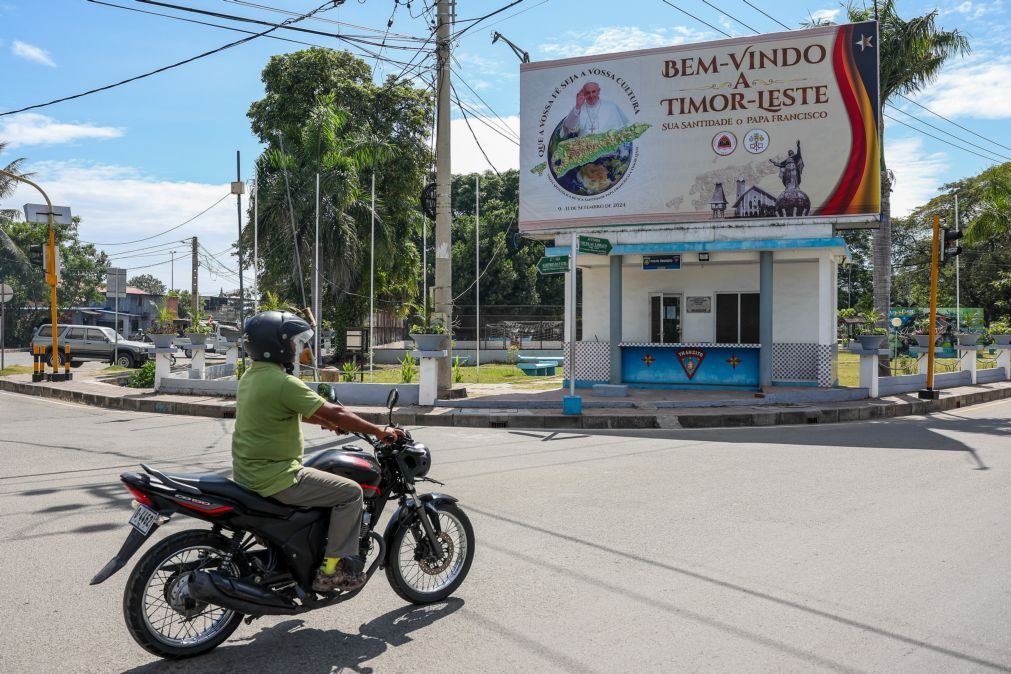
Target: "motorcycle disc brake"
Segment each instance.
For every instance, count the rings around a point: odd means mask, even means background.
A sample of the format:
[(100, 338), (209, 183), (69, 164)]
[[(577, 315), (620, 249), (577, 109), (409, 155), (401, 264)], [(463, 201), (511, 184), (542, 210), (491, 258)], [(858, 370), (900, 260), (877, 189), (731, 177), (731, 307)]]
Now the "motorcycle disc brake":
[(423, 558), (418, 561), (420, 569), (427, 574), (432, 575), (436, 575), (444, 571), (448, 568), (453, 557), (454, 545), (449, 535), (445, 532), (441, 532), (436, 536), (442, 545), (443, 553), (440, 560), (434, 562), (429, 558)]

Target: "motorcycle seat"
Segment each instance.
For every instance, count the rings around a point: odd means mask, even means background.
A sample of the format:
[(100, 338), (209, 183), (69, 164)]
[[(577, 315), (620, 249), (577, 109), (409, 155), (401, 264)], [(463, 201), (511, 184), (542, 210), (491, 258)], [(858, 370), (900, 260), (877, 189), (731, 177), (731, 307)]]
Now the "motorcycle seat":
[(285, 505), (268, 497), (263, 497), (253, 491), (241, 486), (230, 479), (218, 474), (195, 474), (171, 473), (165, 472), (165, 476), (180, 483), (190, 485), (198, 489), (204, 494), (219, 496), (236, 501), (251, 510), (268, 515), (279, 517), (288, 517), (299, 508)]

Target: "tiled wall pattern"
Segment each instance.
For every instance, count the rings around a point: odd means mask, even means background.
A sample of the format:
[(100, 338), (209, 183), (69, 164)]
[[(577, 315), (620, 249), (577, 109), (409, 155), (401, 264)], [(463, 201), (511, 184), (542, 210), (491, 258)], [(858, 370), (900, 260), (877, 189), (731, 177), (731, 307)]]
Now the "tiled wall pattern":
[[(576, 343), (576, 380), (608, 381), (610, 377), (610, 343), (597, 341), (582, 341)], [(564, 367), (565, 377), (569, 378), (569, 347), (567, 341), (564, 346), (565, 363)]]

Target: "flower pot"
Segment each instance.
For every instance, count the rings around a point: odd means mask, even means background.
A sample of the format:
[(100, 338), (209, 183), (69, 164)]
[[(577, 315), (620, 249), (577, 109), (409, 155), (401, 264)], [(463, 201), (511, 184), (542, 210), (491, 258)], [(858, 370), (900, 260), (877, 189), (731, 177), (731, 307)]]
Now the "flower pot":
[(930, 344), (930, 334), (919, 335), (915, 335), (918, 346), (924, 348), (929, 348)]
[(888, 335), (859, 335), (858, 339), (863, 350), (868, 351), (876, 351), (883, 348)]
[(959, 333), (957, 336), (958, 346), (974, 346), (979, 339), (980, 335), (973, 333)]
[(201, 345), (206, 344), (207, 339), (208, 335), (204, 334), (191, 333), (187, 333), (187, 337), (193, 345)]
[(1011, 334), (993, 334), (990, 336), (994, 339), (997, 346), (1011, 346)]
[(166, 334), (155, 334), (149, 333), (148, 336), (150, 337), (156, 348), (169, 348), (173, 346), (173, 343), (176, 338), (176, 335), (172, 333)]
[(410, 336), (414, 341), (419, 351), (437, 351), (442, 349), (442, 344), (447, 335), (443, 334), (419, 334), (411, 333)]

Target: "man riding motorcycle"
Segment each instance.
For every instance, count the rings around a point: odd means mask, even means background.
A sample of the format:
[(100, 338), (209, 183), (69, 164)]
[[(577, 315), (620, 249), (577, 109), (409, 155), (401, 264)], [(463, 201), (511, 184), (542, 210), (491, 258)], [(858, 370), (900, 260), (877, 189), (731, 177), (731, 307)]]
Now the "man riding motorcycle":
[(313, 331), (309, 323), (291, 312), (265, 311), (245, 321), (243, 338), (245, 349), (255, 362), (242, 374), (237, 393), (236, 420), (232, 441), (233, 479), (243, 486), (288, 505), (332, 508), (324, 559), (312, 587), (322, 593), (336, 590), (353, 591), (366, 583), (362, 560), (358, 554), (358, 539), (362, 517), (362, 489), (356, 482), (334, 474), (302, 466), (303, 438), (300, 422), (311, 423), (333, 431), (368, 433), (388, 443), (404, 437), (403, 431), (390, 426), (382, 427), (367, 421), (342, 407), (325, 400), (292, 374), (294, 361), (312, 339)]

